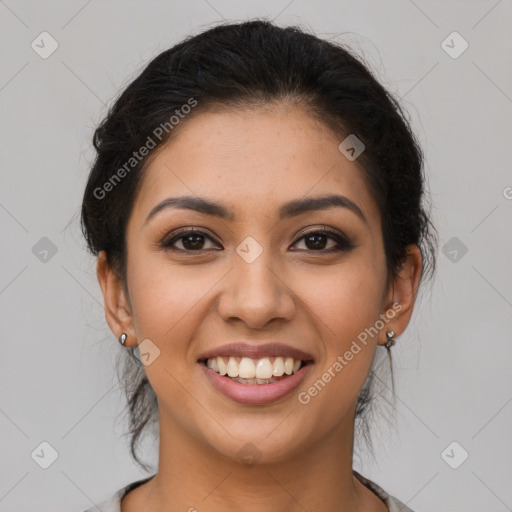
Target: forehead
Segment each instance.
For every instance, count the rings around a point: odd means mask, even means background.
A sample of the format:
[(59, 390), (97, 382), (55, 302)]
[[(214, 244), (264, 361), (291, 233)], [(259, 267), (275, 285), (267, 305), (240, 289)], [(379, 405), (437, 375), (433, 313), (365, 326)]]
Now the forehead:
[(279, 209), (280, 204), (294, 199), (330, 194), (342, 194), (357, 204), (368, 220), (378, 220), (379, 214), (364, 177), (363, 170), (356, 161), (350, 161), (337, 149), (342, 139), (319, 120), (298, 107), (279, 105), (274, 108), (200, 113), (185, 120), (174, 138), (161, 148), (148, 165), (138, 193), (136, 213), (145, 217), (154, 205), (171, 196), (192, 195), (211, 198), (233, 211), (237, 219), (257, 215), (271, 215)]

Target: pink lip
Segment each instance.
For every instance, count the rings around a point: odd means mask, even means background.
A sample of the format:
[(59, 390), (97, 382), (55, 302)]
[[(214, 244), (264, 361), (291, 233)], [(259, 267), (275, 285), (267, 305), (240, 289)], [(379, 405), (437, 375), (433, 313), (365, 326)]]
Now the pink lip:
[(308, 373), (312, 364), (308, 363), (296, 373), (286, 378), (274, 383), (249, 385), (236, 382), (225, 376), (222, 376), (209, 368), (201, 361), (200, 366), (207, 377), (214, 387), (225, 396), (236, 402), (244, 404), (269, 404), (285, 397), (300, 384)]
[(243, 342), (237, 342), (217, 347), (205, 352), (198, 357), (198, 361), (219, 356), (226, 357), (232, 356), (237, 357), (246, 357), (256, 359), (267, 357), (290, 357), (305, 361), (313, 361), (313, 356), (294, 347), (278, 343), (250, 344)]

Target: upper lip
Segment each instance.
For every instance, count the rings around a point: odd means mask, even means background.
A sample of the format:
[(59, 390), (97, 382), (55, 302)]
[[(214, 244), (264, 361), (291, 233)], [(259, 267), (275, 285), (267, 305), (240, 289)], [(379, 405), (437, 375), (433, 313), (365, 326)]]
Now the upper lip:
[(290, 357), (305, 361), (312, 361), (313, 357), (309, 354), (292, 346), (276, 342), (272, 342), (253, 344), (245, 342), (237, 342), (213, 348), (201, 354), (197, 360), (203, 360), (219, 356), (224, 357), (234, 356), (235, 357), (245, 357), (254, 359), (258, 359), (266, 357)]

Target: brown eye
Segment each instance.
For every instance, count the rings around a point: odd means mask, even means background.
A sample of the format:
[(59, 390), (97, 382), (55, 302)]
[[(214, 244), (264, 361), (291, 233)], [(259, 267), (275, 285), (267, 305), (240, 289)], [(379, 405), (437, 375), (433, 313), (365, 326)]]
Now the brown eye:
[[(325, 229), (316, 229), (308, 232), (301, 237), (296, 243), (296, 244), (303, 240), (307, 251), (310, 252), (324, 252), (328, 253), (351, 249), (355, 246), (344, 237), (336, 232)], [(335, 243), (328, 246), (330, 240)]]
[[(213, 239), (201, 231), (195, 230), (184, 230), (169, 239), (161, 243), (163, 249), (188, 252), (192, 252), (206, 250), (211, 250), (211, 247), (205, 247), (208, 241), (214, 242)], [(181, 244), (181, 247), (175, 245), (178, 243)]]

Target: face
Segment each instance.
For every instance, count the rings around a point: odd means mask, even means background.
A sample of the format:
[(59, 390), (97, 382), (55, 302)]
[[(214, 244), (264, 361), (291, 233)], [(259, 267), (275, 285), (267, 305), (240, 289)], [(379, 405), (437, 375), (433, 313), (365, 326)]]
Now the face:
[[(379, 213), (357, 161), (349, 161), (338, 149), (341, 140), (325, 126), (298, 107), (280, 105), (270, 110), (202, 113), (186, 121), (177, 137), (157, 153), (146, 170), (127, 228), (127, 280), (132, 340), (149, 340), (150, 363), (144, 369), (158, 398), (161, 428), (204, 449), (234, 457), (249, 442), (267, 462), (285, 458), (347, 428), (352, 423), (357, 396), (369, 372), (378, 342), (382, 343), (389, 324), (382, 328), (382, 319), (394, 301), (387, 286), (387, 274)], [(222, 373), (238, 374), (276, 378), (276, 382), (243, 384)], [(315, 200), (327, 196), (340, 196), (329, 205)], [(167, 200), (185, 196), (196, 200), (179, 204)], [(362, 334), (376, 325), (380, 334), (374, 337)], [(217, 358), (213, 364), (214, 355), (224, 356), (225, 370)]]

